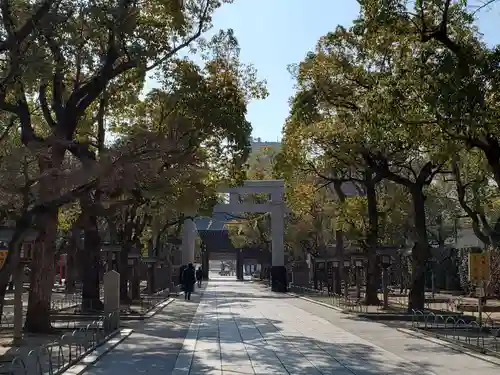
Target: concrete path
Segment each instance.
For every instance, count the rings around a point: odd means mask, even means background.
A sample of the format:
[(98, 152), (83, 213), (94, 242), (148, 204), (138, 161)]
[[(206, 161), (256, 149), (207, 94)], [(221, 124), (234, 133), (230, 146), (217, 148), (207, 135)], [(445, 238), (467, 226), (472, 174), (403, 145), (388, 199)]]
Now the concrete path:
[(254, 374), (341, 375), (410, 375), (450, 375), (459, 371), (484, 375), (499, 375), (500, 367), (453, 351), (432, 343), (410, 337), (384, 325), (373, 322), (359, 321), (330, 309), (286, 295), (276, 295), (258, 284), (217, 280), (209, 283), (200, 302), (197, 294), (192, 301), (178, 300), (151, 320), (136, 326), (134, 334), (84, 374), (91, 375), (117, 375), (132, 373), (187, 375), (209, 374), (226, 375)]

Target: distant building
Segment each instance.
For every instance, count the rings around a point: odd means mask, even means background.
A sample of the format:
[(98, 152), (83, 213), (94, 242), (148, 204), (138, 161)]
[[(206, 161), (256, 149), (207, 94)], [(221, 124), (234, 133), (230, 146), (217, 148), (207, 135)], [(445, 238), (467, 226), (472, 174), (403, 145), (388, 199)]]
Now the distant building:
[(253, 138), (251, 142), (251, 146), (252, 152), (258, 151), (260, 149), (264, 147), (275, 148), (279, 150), (280, 148), (281, 150), (281, 142), (275, 141), (277, 142), (272, 142), (264, 141), (263, 142), (261, 138)]

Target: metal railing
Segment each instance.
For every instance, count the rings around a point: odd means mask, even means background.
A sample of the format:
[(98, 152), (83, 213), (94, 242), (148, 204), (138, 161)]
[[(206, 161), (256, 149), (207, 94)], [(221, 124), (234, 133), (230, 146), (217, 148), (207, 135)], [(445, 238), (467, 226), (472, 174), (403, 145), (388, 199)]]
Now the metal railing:
[[(51, 312), (55, 313), (60, 312), (66, 312), (64, 311), (81, 305), (82, 300), (81, 295), (72, 295), (66, 295), (62, 298), (53, 299), (51, 302)], [(6, 305), (7, 310), (2, 311), (0, 323), (0, 330), (4, 329), (12, 329), (14, 324), (14, 314), (12, 305)], [(23, 321), (26, 315), (27, 309), (27, 305), (23, 304)], [(67, 328), (72, 328), (69, 324)]]
[(473, 349), (485, 354), (490, 354), (500, 356), (500, 327), (496, 321), (491, 319), (484, 320), (481, 325), (472, 316), (454, 315), (442, 315), (428, 311), (412, 310), (412, 328), (426, 334), (429, 334), (438, 338)]
[[(368, 306), (364, 304), (364, 295), (363, 291), (360, 298), (357, 297), (355, 292), (351, 289), (347, 297), (334, 293), (325, 289), (316, 289), (289, 284), (288, 291), (335, 306), (349, 312), (367, 313), (383, 311), (397, 313), (406, 313), (408, 310), (408, 294), (389, 293), (388, 303), (388, 310), (384, 310), (382, 293), (378, 293), (380, 303), (377, 305), (372, 305)], [(463, 303), (463, 297), (452, 297), (432, 296), (429, 292), (426, 296), (424, 304), (424, 310), (436, 313), (446, 314), (463, 313), (459, 308)], [(485, 315), (490, 316), (486, 313)]]
[(119, 328), (119, 312), (107, 314), (100, 319), (70, 333), (64, 334), (57, 340), (48, 344), (32, 350), (26, 355), (20, 355), (15, 357), (11, 362), (0, 365), (0, 374), (4, 375), (55, 375), (60, 374), (80, 360), (83, 357), (100, 345), (112, 334)]
[[(81, 315), (81, 310), (77, 307), (81, 306), (82, 300), (81, 294), (69, 294), (51, 301), (51, 312), (58, 313), (53, 315), (52, 319), (57, 328), (68, 329), (73, 329), (80, 328), (80, 321), (77, 317)], [(140, 300), (135, 301), (129, 306), (122, 306), (121, 312), (124, 316), (131, 315), (144, 315), (169, 297), (170, 293), (166, 289), (157, 292), (151, 295), (142, 295)], [(14, 312), (9, 304), (9, 311), (2, 311), (0, 323), (0, 330), (9, 330), (14, 328)], [(23, 322), (26, 316), (27, 306), (23, 304)], [(74, 315), (75, 319), (68, 319), (67, 315)], [(96, 315), (101, 315), (102, 311), (96, 310)], [(59, 318), (59, 314), (66, 315), (66, 318)], [(101, 294), (101, 299), (104, 297)], [(70, 309), (74, 307), (76, 309)]]
[[(462, 303), (463, 298), (459, 296), (455, 297), (439, 297), (437, 296), (433, 297), (429, 294), (427, 294), (424, 303), (424, 309), (431, 311), (454, 312), (460, 311), (456, 308)], [(389, 295), (389, 303), (391, 306), (398, 307), (402, 309), (406, 310), (408, 306), (408, 294), (398, 294), (394, 293)]]
[(364, 313), (368, 312), (368, 306), (364, 305), (362, 299), (359, 299), (355, 296), (350, 295), (346, 296), (340, 295), (323, 290), (319, 290), (290, 284), (288, 288), (289, 292), (315, 300), (319, 302), (325, 303), (341, 309), (348, 312)]

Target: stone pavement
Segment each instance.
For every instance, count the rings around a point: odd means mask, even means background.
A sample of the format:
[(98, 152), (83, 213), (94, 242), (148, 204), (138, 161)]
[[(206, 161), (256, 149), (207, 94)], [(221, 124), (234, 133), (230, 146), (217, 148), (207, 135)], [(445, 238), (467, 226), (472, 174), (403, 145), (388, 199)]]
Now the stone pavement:
[(417, 375), (450, 375), (459, 371), (485, 375), (498, 375), (500, 367), (465, 355), (426, 341), (408, 336), (382, 324), (359, 320), (327, 308), (291, 296), (274, 294), (258, 284), (216, 280), (207, 286), (202, 297), (195, 295), (193, 301), (178, 300), (154, 318), (144, 323), (137, 324), (131, 337), (108, 354), (84, 374), (91, 375), (113, 375), (135, 373), (186, 375), (210, 374), (225, 375), (249, 374), (346, 375)]

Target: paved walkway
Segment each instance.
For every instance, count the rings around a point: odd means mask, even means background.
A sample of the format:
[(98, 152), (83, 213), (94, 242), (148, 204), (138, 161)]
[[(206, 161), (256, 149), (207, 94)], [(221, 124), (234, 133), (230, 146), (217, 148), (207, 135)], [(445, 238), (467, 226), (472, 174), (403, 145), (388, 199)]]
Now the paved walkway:
[(118, 375), (129, 373), (188, 375), (208, 374), (227, 375), (253, 374), (342, 375), (418, 375), (450, 375), (459, 371), (485, 375), (499, 374), (499, 367), (423, 340), (415, 339), (382, 324), (358, 320), (324, 307), (286, 295), (277, 295), (257, 284), (228, 281), (210, 281), (199, 303), (200, 296), (196, 295), (191, 302), (177, 301), (147, 323), (137, 324), (133, 335), (89, 370), (85, 375)]

